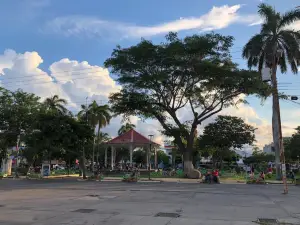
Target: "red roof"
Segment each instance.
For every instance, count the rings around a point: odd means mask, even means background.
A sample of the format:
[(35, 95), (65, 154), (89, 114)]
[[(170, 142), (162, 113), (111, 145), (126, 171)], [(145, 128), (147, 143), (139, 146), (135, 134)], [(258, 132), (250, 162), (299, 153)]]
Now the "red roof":
[[(147, 138), (139, 133), (133, 129), (131, 129), (123, 134), (105, 143), (108, 144), (122, 144), (127, 143), (125, 144), (130, 143), (141, 144), (149, 144), (150, 142), (149, 138)], [(160, 144), (154, 143), (156, 142), (151, 141), (151, 144), (158, 145)]]

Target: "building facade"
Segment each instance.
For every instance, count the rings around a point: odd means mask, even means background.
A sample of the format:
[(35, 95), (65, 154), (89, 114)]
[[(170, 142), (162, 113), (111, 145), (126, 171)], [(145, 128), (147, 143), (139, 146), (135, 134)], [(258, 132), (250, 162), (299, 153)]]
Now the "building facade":
[(274, 149), (274, 145), (272, 142), (271, 144), (265, 145), (263, 148), (263, 152), (267, 154), (271, 154), (274, 155), (275, 154)]

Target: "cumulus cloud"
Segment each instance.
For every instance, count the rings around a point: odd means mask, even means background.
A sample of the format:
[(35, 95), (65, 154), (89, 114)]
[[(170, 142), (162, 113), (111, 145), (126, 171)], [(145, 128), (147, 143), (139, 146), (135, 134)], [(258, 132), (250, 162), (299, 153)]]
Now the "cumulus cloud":
[(105, 37), (109, 38), (113, 37), (124, 38), (134, 38), (147, 37), (167, 33), (171, 31), (175, 32), (191, 30), (205, 31), (221, 29), (225, 28), (232, 24), (238, 24), (255, 25), (260, 23), (261, 21), (257, 15), (253, 14), (241, 14), (237, 12), (241, 7), (241, 5), (235, 5), (231, 6), (226, 5), (219, 7), (214, 7), (207, 13), (198, 17), (180, 18), (180, 19), (151, 26), (142, 26), (102, 20), (98, 18), (85, 16), (68, 16), (56, 18), (46, 24), (45, 32), (50, 31), (60, 33), (62, 33), (67, 36), (79, 36), (85, 35), (89, 37)]
[[(68, 107), (73, 113), (77, 113), (80, 109), (80, 105), (85, 104), (87, 99), (88, 104), (95, 100), (99, 104), (107, 104), (109, 93), (118, 91), (121, 87), (110, 77), (108, 70), (98, 65), (91, 65), (85, 61), (81, 62), (65, 58), (51, 64), (49, 68), (49, 74), (38, 67), (43, 63), (42, 57), (36, 52), (26, 52), (23, 54), (18, 54), (13, 50), (9, 49), (0, 54), (0, 86), (13, 91), (19, 89), (38, 95), (42, 100), (52, 95), (57, 94), (68, 101)], [(137, 126), (137, 130), (146, 136), (153, 133), (156, 141), (162, 144), (163, 139), (159, 132), (160, 128), (158, 128), (159, 124), (155, 121), (148, 121), (145, 123), (141, 121), (136, 117), (131, 117), (130, 121)], [(112, 120), (110, 125), (103, 129), (103, 132), (107, 132), (112, 137), (117, 136), (117, 132), (122, 123), (122, 117), (118, 116)]]
[[(42, 57), (36, 52), (26, 52), (22, 54), (17, 53), (13, 50), (7, 50), (2, 54), (0, 54), (0, 85), (8, 89), (13, 90), (20, 88), (27, 92), (32, 92), (39, 96), (43, 99), (52, 95), (57, 94), (61, 97), (67, 99), (69, 103), (68, 106), (74, 113), (78, 112), (81, 104), (85, 104), (87, 96), (89, 104), (94, 99), (100, 104), (107, 104), (109, 93), (118, 91), (121, 87), (111, 78), (107, 69), (97, 65), (91, 65), (85, 61), (81, 62), (65, 58), (55, 62), (49, 66), (49, 73), (39, 68), (43, 61)], [(261, 147), (266, 144), (269, 144), (272, 140), (272, 133), (270, 121), (260, 117), (250, 105), (241, 105), (237, 108), (227, 108), (220, 114), (232, 115), (242, 117), (245, 121), (259, 129), (256, 130), (257, 144)], [(136, 125), (136, 129), (144, 135), (154, 134), (155, 141), (163, 145), (164, 138), (160, 132), (162, 128), (158, 121), (152, 120), (141, 121), (136, 117), (131, 117), (131, 122)], [(117, 132), (122, 123), (122, 117), (118, 116), (112, 120), (110, 125), (102, 130), (107, 132), (113, 137), (117, 136)], [(185, 121), (192, 117), (191, 111), (187, 106), (178, 112), (179, 121)], [(284, 122), (283, 131), (285, 136), (294, 133), (294, 125), (291, 118), (291, 122)], [(199, 134), (207, 124), (214, 121), (216, 116), (203, 122), (199, 128)], [(295, 112), (295, 118), (300, 114)]]
[(300, 31), (300, 21), (296, 21), (298, 22), (295, 22), (289, 26), (288, 27), (288, 28), (298, 31)]

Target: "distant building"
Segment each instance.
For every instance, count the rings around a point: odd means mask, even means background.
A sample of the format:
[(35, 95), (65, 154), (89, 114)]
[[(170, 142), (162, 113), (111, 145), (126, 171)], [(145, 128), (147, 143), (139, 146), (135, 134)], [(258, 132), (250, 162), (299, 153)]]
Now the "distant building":
[(275, 154), (274, 145), (272, 142), (271, 144), (265, 145), (263, 148), (263, 152), (267, 154), (271, 154), (274, 155)]

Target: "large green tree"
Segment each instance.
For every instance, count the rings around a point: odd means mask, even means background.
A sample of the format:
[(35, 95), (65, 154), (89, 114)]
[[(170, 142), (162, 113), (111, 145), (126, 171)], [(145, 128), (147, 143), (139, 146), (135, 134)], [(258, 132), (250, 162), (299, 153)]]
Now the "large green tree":
[(35, 123), (37, 114), (39, 113), (41, 109), (40, 98), (30, 93), (23, 92), (22, 90), (18, 90), (13, 92), (2, 88), (0, 88), (0, 158), (6, 159), (7, 155), (7, 148), (13, 146), (17, 146), (17, 140), (22, 140), (26, 134), (31, 133), (33, 129), (33, 124)]
[(263, 20), (260, 33), (253, 36), (244, 47), (242, 55), (244, 58), (248, 59), (248, 67), (258, 67), (259, 72), (261, 72), (263, 68), (270, 68), (271, 72), (271, 78), (273, 89), (273, 115), (272, 122), (273, 138), (276, 160), (276, 168), (277, 178), (280, 179), (280, 156), (283, 160), (282, 141), (281, 121), (280, 117), (279, 100), (277, 86), (277, 77), (276, 79), (277, 68), (279, 67), (282, 73), (287, 73), (287, 65), (289, 64), (292, 72), (296, 74), (298, 73), (298, 67), (300, 64), (300, 32), (291, 29), (289, 26), (295, 22), (300, 20), (300, 8), (297, 8), (282, 14), (276, 11), (272, 6), (263, 3), (258, 6), (258, 13)]
[(43, 159), (48, 158), (49, 160), (53, 158), (62, 158), (68, 161), (77, 157), (80, 158), (80, 165), (82, 169), (83, 173), (83, 177), (86, 178), (85, 168), (86, 152), (86, 147), (92, 143), (94, 136), (93, 128), (85, 123), (86, 122), (79, 121), (70, 116), (61, 114), (45, 113), (41, 113), (36, 119), (36, 123), (34, 123), (34, 132), (26, 137), (26, 148), (32, 153), (26, 153), (32, 157), (32, 162), (34, 161), (34, 157), (40, 157)]
[[(125, 116), (136, 115), (144, 118), (157, 119), (163, 127), (165, 135), (174, 137), (175, 142), (179, 149), (184, 155), (184, 169), (186, 174), (190, 174), (194, 169), (192, 162), (192, 151), (197, 127), (204, 121), (227, 107), (244, 101), (238, 96), (243, 93), (247, 95), (256, 93), (264, 87), (257, 72), (241, 70), (231, 61), (230, 48), (233, 44), (233, 37), (213, 33), (201, 35), (194, 35), (181, 39), (174, 33), (169, 33), (166, 37), (166, 41), (157, 45), (144, 39), (136, 45), (126, 48), (117, 47), (113, 52), (110, 58), (106, 60), (105, 66), (111, 68), (112, 72), (117, 76), (117, 80), (123, 87), (121, 91), (110, 95), (110, 101), (114, 112)], [(190, 112), (188, 118), (182, 116), (183, 111)]]
[(219, 115), (214, 122), (209, 124), (204, 128), (203, 135), (200, 136), (199, 142), (201, 147), (207, 148), (216, 150), (212, 154), (214, 158), (216, 158), (222, 162), (224, 158), (232, 158), (233, 155), (232, 152), (235, 149), (241, 149), (245, 144), (251, 145), (255, 140), (255, 133), (254, 135), (255, 128), (250, 125), (245, 123), (241, 118), (233, 116), (229, 116)]

